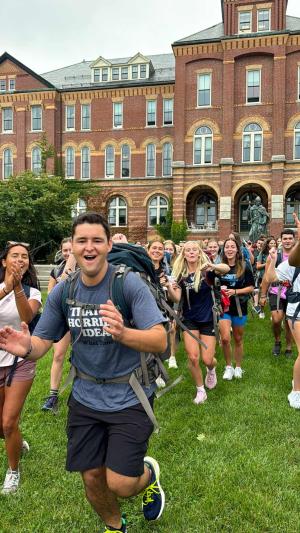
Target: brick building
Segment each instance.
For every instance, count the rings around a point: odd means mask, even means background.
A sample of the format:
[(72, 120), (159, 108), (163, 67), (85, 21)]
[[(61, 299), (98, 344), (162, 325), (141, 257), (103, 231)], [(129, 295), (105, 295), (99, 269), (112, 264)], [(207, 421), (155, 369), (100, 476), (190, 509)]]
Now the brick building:
[[(270, 233), (277, 235), (284, 224), (292, 225), (292, 211), (300, 212), (300, 18), (286, 16), (287, 0), (221, 0), (223, 22), (173, 43), (173, 53), (146, 57), (139, 52), (134, 57), (109, 60), (103, 57), (62, 68), (39, 76), (6, 52), (0, 58), (0, 178), (4, 179), (25, 169), (40, 170), (41, 154), (37, 142), (44, 132), (62, 160), (65, 176), (69, 179), (93, 180), (100, 185), (99, 194), (89, 205), (107, 212), (111, 224), (119, 231), (127, 233), (131, 239), (145, 239), (153, 233), (153, 224), (165, 218), (169, 200), (173, 198), (174, 216), (178, 221), (186, 217), (192, 238), (212, 236), (225, 237), (232, 228), (246, 235), (248, 231), (247, 210), (249, 203), (258, 194), (271, 216)], [(53, 173), (53, 162), (48, 160), (48, 171)], [(77, 208), (84, 209), (86, 204), (82, 200)]]

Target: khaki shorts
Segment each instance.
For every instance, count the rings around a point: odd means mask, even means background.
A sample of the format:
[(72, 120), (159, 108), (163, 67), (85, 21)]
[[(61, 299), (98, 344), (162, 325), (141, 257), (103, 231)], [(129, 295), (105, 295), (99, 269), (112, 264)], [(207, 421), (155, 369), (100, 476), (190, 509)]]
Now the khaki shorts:
[[(35, 371), (36, 363), (32, 361), (23, 360), (18, 363), (14, 372), (12, 380), (12, 383), (16, 382), (31, 381), (35, 376)], [(7, 383), (12, 366), (8, 366), (4, 367), (0, 367), (0, 388), (4, 387)]]

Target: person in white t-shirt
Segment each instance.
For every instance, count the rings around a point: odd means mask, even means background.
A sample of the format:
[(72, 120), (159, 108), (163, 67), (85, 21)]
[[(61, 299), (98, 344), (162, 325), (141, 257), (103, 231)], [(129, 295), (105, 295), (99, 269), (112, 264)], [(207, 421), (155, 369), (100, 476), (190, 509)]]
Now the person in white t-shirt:
[[(294, 316), (298, 306), (298, 302), (292, 304), (287, 296), (287, 302), (286, 317), (298, 350), (298, 356), (294, 364), (293, 375), (292, 390), (288, 396), (288, 399), (290, 406), (296, 409), (300, 409), (300, 311), (298, 312), (296, 317)], [(300, 293), (300, 274), (294, 280), (295, 268), (289, 264), (289, 260), (286, 260), (279, 264), (276, 269), (277, 253), (276, 248), (270, 249), (270, 257), (271, 259), (269, 268), (266, 274), (267, 282), (272, 283), (278, 281), (284, 283), (289, 283), (292, 287), (293, 293)]]
[[(0, 350), (0, 438), (5, 440), (8, 463), (8, 468), (1, 493), (6, 494), (15, 492), (18, 488), (20, 479), (19, 462), (22, 450), (29, 451), (28, 442), (22, 440), (19, 425), (20, 415), (27, 396), (31, 388), (35, 374), (35, 363), (21, 359), (17, 359), (11, 354), (4, 350)], [(38, 288), (37, 276), (29, 252), (29, 244), (10, 241), (0, 256), (0, 323), (1, 327), (8, 323), (17, 330), (21, 330), (21, 321), (30, 324), (36, 316), (41, 305), (41, 294)]]

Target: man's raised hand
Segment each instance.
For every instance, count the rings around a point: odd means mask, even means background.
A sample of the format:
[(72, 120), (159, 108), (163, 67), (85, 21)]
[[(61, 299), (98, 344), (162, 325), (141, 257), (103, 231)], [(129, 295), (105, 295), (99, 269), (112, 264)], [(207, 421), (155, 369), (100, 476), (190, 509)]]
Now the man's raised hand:
[(21, 326), (21, 331), (15, 330), (9, 326), (0, 329), (0, 349), (4, 350), (16, 356), (23, 357), (27, 354), (30, 349), (31, 341), (29, 329), (26, 323), (22, 321)]

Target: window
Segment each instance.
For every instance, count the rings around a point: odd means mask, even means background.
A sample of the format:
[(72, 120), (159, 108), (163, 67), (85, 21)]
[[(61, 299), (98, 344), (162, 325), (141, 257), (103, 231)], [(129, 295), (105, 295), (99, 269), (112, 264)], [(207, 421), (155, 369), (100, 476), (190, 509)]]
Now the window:
[(252, 28), (252, 23), (251, 25), (252, 19), (252, 15), (251, 11), (245, 11), (239, 13), (239, 33), (244, 33), (251, 32)]
[(105, 150), (105, 176), (108, 177), (114, 177), (115, 159), (115, 155), (114, 148), (112, 145), (108, 145)]
[(41, 150), (39, 147), (36, 147), (32, 149), (31, 162), (32, 172), (38, 174), (40, 173), (42, 169)]
[(260, 103), (261, 97), (261, 71), (259, 70), (248, 70), (247, 73), (247, 103)]
[(108, 223), (112, 226), (127, 226), (127, 203), (123, 198), (119, 197), (115, 197), (109, 202), (108, 211)]
[(31, 115), (32, 131), (41, 131), (42, 129), (42, 107), (39, 105), (35, 105), (31, 107)]
[(212, 130), (206, 126), (202, 126), (196, 130), (194, 137), (194, 165), (198, 165), (211, 164), (212, 162), (212, 145), (213, 137)]
[(65, 158), (65, 172), (66, 178), (74, 178), (75, 176), (75, 152), (73, 147), (69, 147), (66, 149)]
[(121, 102), (114, 102), (113, 105), (113, 127), (116, 128), (121, 128), (123, 125), (123, 103)]
[(132, 65), (132, 79), (137, 79), (138, 77), (138, 65)]
[(127, 80), (128, 78), (128, 67), (126, 66), (127, 67), (122, 67), (121, 70), (121, 79), (123, 80)]
[(147, 126), (155, 126), (156, 124), (156, 104), (157, 106), (156, 100), (148, 100), (147, 103)]
[(90, 130), (91, 128), (91, 108), (90, 104), (82, 104), (81, 107), (81, 129), (84, 130)]
[(3, 152), (3, 178), (6, 179), (10, 177), (13, 173), (13, 157), (12, 150), (10, 149), (5, 149)]
[(210, 106), (211, 104), (211, 76), (210, 72), (205, 74), (200, 74), (198, 77), (198, 98), (197, 103), (198, 107), (206, 106)]
[(94, 82), (100, 82), (100, 68), (96, 68), (93, 70), (94, 76)]
[(156, 226), (154, 225), (165, 223), (168, 209), (168, 203), (165, 197), (159, 195), (152, 198), (149, 203), (148, 212), (148, 225), (151, 226)]
[(300, 122), (298, 123), (297, 123), (295, 127), (294, 144), (294, 159), (296, 160), (300, 160)]
[(153, 144), (148, 144), (146, 148), (146, 177), (154, 177), (155, 175), (155, 162), (156, 152), (155, 145)]
[(163, 166), (162, 164), (163, 172), (163, 176), (171, 176), (172, 174), (172, 144), (170, 143), (165, 143), (163, 146)]
[(65, 107), (66, 123), (66, 130), (75, 130), (75, 105), (68, 105)]
[(114, 81), (119, 80), (119, 67), (113, 67), (112, 70), (112, 80)]
[(0, 92), (5, 92), (6, 90), (6, 79), (0, 79)]
[(243, 162), (258, 162), (262, 161), (262, 129), (258, 124), (254, 123), (248, 125), (244, 128), (243, 139)]
[(4, 133), (13, 132), (13, 112), (12, 108), (3, 108), (2, 111), (2, 132)]
[(73, 206), (71, 213), (72, 218), (74, 218), (78, 216), (83, 213), (85, 213), (87, 209), (87, 205), (84, 199), (78, 199), (77, 203)]
[(172, 99), (164, 99), (163, 102), (163, 125), (173, 125), (173, 112), (174, 100)]
[(216, 201), (214, 197), (209, 194), (203, 194), (197, 199), (196, 206), (196, 226), (201, 226), (205, 228), (209, 227), (214, 228), (216, 223)]
[(121, 150), (121, 177), (129, 177), (130, 175), (130, 149), (129, 145), (125, 144), (123, 144)]
[(146, 64), (141, 64), (140, 67), (140, 78), (146, 78), (147, 71), (147, 67)]
[(298, 90), (297, 99), (300, 100), (300, 67), (298, 67)]
[(285, 224), (288, 226), (294, 226), (294, 222), (293, 213), (297, 213), (298, 219), (300, 216), (300, 195), (299, 190), (295, 189), (293, 190), (287, 194), (285, 202)]
[(269, 9), (260, 9), (262, 10), (258, 10), (257, 25), (257, 30), (258, 32), (269, 31), (270, 29), (270, 13), (271, 13)]
[(90, 148), (88, 147), (83, 147), (81, 150), (81, 179), (90, 179)]
[(9, 91), (15, 91), (15, 79), (9, 79)]

